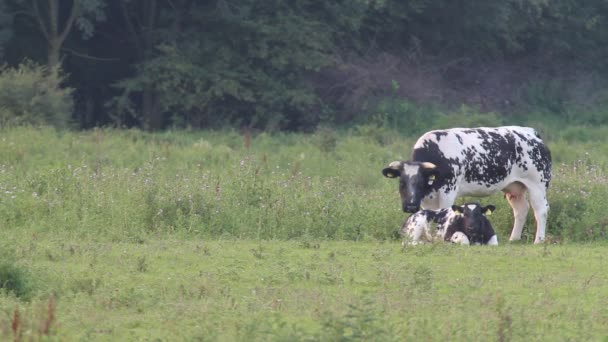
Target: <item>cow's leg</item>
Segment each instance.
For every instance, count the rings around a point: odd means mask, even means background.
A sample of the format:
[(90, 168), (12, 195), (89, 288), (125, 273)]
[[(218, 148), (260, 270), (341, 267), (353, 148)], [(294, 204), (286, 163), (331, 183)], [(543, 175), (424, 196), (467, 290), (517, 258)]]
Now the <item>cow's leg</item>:
[(529, 205), (525, 195), (525, 188), (520, 191), (505, 192), (505, 197), (509, 203), (512, 208), (514, 217), (514, 222), (512, 232), (510, 236), (509, 240), (512, 241), (520, 240), (523, 228), (529, 209)]
[(548, 216), (549, 206), (548, 202), (546, 198), (546, 188), (541, 184), (532, 187), (528, 187), (530, 202), (533, 209), (536, 221), (536, 234), (534, 243), (536, 244), (543, 243), (545, 239), (545, 232), (547, 220)]

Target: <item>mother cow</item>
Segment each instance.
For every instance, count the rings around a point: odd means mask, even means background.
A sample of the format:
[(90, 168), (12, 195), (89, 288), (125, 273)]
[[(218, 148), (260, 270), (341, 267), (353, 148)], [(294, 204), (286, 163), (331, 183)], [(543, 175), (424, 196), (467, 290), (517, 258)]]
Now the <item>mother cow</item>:
[(549, 207), (546, 197), (546, 193), (551, 177), (551, 153), (533, 128), (513, 126), (491, 128), (459, 128), (431, 131), (424, 134), (415, 144), (409, 161), (393, 161), (381, 172), (388, 178), (399, 178), (403, 212), (416, 212), (422, 207), (426, 209), (437, 209), (450, 207), (458, 196), (487, 196), (501, 190), (513, 209), (515, 223), (509, 240), (519, 240), (529, 207), (525, 194), (527, 189), (529, 196), (529, 200), (534, 212), (537, 226), (535, 243), (543, 243), (545, 236), (545, 231)]

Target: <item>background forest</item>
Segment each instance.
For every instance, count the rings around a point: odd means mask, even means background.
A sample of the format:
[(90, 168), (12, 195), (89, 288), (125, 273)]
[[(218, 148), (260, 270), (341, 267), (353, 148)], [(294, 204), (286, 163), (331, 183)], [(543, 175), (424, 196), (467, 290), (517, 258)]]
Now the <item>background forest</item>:
[(105, 125), (148, 129), (242, 127), (254, 129), (313, 131), (319, 124), (339, 126), (383, 120), (395, 127), (411, 127), (439, 109), (446, 111), (464, 109), (484, 113), (492, 112), (504, 116), (548, 117), (579, 124), (603, 124), (608, 118), (605, 114), (608, 40), (608, 5), (605, 1), (547, 0), (505, 0), (497, 1), (411, 0), (289, 1), (221, 0), (205, 1), (183, 0), (0, 0), (0, 59), (4, 64), (0, 78), (0, 118), (3, 123), (42, 123), (83, 128)]

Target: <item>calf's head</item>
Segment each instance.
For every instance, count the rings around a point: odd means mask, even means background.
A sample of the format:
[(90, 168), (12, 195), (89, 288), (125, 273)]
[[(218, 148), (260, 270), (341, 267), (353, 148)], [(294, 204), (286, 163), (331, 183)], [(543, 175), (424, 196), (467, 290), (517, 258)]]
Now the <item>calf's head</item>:
[(464, 229), (468, 232), (479, 232), (482, 228), (485, 222), (487, 222), (486, 215), (490, 215), (495, 209), (495, 206), (489, 205), (483, 207), (478, 203), (467, 203), (461, 206), (453, 205), (452, 208), (455, 214), (460, 215), (464, 226)]
[(383, 175), (388, 178), (399, 178), (399, 190), (402, 202), (402, 207), (403, 211), (412, 213), (418, 211), (424, 197), (430, 193), (438, 175), (437, 167), (433, 163), (423, 162), (395, 161), (390, 163), (387, 167), (382, 170)]

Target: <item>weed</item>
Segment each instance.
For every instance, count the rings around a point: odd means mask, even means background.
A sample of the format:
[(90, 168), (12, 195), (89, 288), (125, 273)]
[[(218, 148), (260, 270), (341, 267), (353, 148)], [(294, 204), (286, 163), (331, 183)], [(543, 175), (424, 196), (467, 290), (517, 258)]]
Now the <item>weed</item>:
[(51, 328), (55, 320), (55, 310), (56, 312), (55, 303), (55, 299), (51, 296), (48, 301), (46, 313), (40, 325), (39, 332), (40, 336), (50, 336)]
[(31, 293), (31, 285), (28, 273), (23, 268), (16, 266), (11, 260), (4, 260), (0, 262), (0, 287), (4, 292), (13, 294), (17, 297), (27, 299)]
[(21, 340), (22, 328), (22, 323), (21, 316), (18, 309), (14, 309), (13, 314), (11, 321), (11, 329), (13, 337), (13, 341), (19, 341)]
[(511, 337), (512, 317), (507, 306), (504, 298), (502, 295), (498, 295), (496, 302), (496, 313), (498, 322), (497, 329), (497, 341), (503, 342), (510, 341)]
[(264, 249), (263, 249), (262, 245), (258, 245), (258, 247), (250, 250), (253, 256), (257, 259), (263, 259), (264, 257), (264, 252), (263, 254)]
[(327, 313), (323, 324), (323, 329), (321, 333), (321, 340), (336, 341), (359, 341), (380, 340), (385, 341), (398, 340), (394, 334), (390, 326), (386, 324), (386, 320), (383, 317), (382, 312), (376, 309), (373, 300), (369, 299), (363, 299), (360, 302), (348, 305), (348, 311), (345, 315), (337, 317)]
[(316, 144), (320, 150), (326, 153), (335, 151), (337, 145), (338, 137), (336, 132), (332, 128), (322, 126), (317, 129), (315, 133), (316, 139)]
[(136, 270), (141, 273), (144, 273), (148, 271), (148, 264), (145, 256), (142, 256), (137, 259), (137, 261)]
[(70, 286), (71, 290), (75, 293), (81, 292), (85, 293), (89, 295), (93, 295), (98, 287), (101, 285), (101, 280), (98, 278), (83, 278), (81, 279), (73, 279)]
[(432, 289), (433, 283), (433, 273), (431, 269), (423, 265), (418, 265), (414, 270), (413, 275), (412, 273), (413, 279), (413, 286), (416, 288), (426, 292), (427, 291)]

